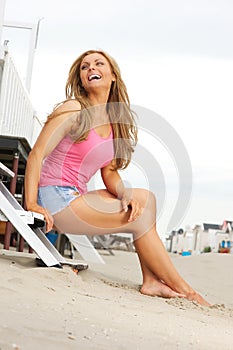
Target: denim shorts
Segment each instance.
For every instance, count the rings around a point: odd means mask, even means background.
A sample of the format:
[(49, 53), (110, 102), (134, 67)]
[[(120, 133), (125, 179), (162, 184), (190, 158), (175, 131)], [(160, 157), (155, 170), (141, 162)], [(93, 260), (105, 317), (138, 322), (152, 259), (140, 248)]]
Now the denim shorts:
[(80, 196), (80, 193), (78, 189), (74, 186), (42, 186), (44, 187), (39, 187), (38, 192), (38, 204), (45, 208), (49, 210), (52, 215), (56, 214), (57, 213), (65, 208), (75, 199)]

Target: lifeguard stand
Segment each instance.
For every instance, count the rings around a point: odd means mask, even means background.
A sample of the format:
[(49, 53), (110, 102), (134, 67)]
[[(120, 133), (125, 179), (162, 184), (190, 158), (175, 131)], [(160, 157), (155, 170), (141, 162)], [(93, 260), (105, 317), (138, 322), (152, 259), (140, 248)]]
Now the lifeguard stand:
[[(41, 214), (25, 211), (15, 198), (5, 186), (2, 180), (0, 180), (0, 220), (3, 221), (10, 222), (26, 241), (37, 255), (39, 259), (41, 259), (45, 266), (49, 266), (62, 267), (62, 265), (76, 265), (78, 270), (87, 268), (89, 266), (84, 262), (78, 262), (67, 260), (61, 255), (47, 238), (41, 228), (44, 226), (44, 219)], [(3, 177), (7, 177), (14, 178), (15, 174), (0, 162), (0, 175)]]

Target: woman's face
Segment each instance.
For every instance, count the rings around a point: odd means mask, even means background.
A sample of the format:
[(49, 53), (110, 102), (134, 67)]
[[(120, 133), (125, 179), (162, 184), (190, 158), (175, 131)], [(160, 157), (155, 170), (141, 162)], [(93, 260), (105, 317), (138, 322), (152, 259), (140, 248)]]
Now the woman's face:
[(87, 93), (97, 89), (97, 88), (106, 89), (106, 91), (110, 90), (112, 82), (116, 80), (112, 71), (110, 65), (108, 61), (102, 54), (98, 53), (93, 53), (85, 56), (81, 63), (80, 68), (80, 76), (83, 87)]

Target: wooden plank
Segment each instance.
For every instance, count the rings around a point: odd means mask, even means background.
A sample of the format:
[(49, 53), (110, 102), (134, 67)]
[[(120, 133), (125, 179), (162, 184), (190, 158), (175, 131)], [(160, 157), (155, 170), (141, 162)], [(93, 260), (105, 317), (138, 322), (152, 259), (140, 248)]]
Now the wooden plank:
[(0, 161), (0, 174), (11, 178), (14, 178), (15, 175), (13, 171), (12, 171), (8, 168), (2, 163)]

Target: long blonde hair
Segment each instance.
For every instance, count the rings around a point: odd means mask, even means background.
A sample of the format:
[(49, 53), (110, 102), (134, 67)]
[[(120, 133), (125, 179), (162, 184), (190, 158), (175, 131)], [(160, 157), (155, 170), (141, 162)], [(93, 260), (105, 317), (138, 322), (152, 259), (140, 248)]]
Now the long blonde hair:
[[(82, 54), (75, 60), (70, 69), (65, 89), (67, 100), (74, 99), (78, 101), (81, 105), (81, 111), (77, 119), (79, 127), (79, 135), (76, 142), (79, 142), (86, 139), (91, 127), (91, 117), (88, 108), (90, 109), (91, 105), (87, 93), (83, 87), (80, 76), (80, 66), (85, 56), (95, 53), (99, 53), (106, 58), (110, 66), (116, 80), (112, 83), (107, 103), (107, 110), (112, 128), (114, 137), (114, 149), (115, 153), (114, 158), (114, 165), (115, 169), (122, 169), (127, 167), (131, 160), (132, 153), (137, 142), (137, 128), (133, 111), (130, 108), (130, 103), (126, 87), (122, 79), (119, 67), (113, 58), (103, 51), (101, 50), (88, 50)], [(56, 108), (53, 113), (47, 118), (50, 119), (56, 115)]]

